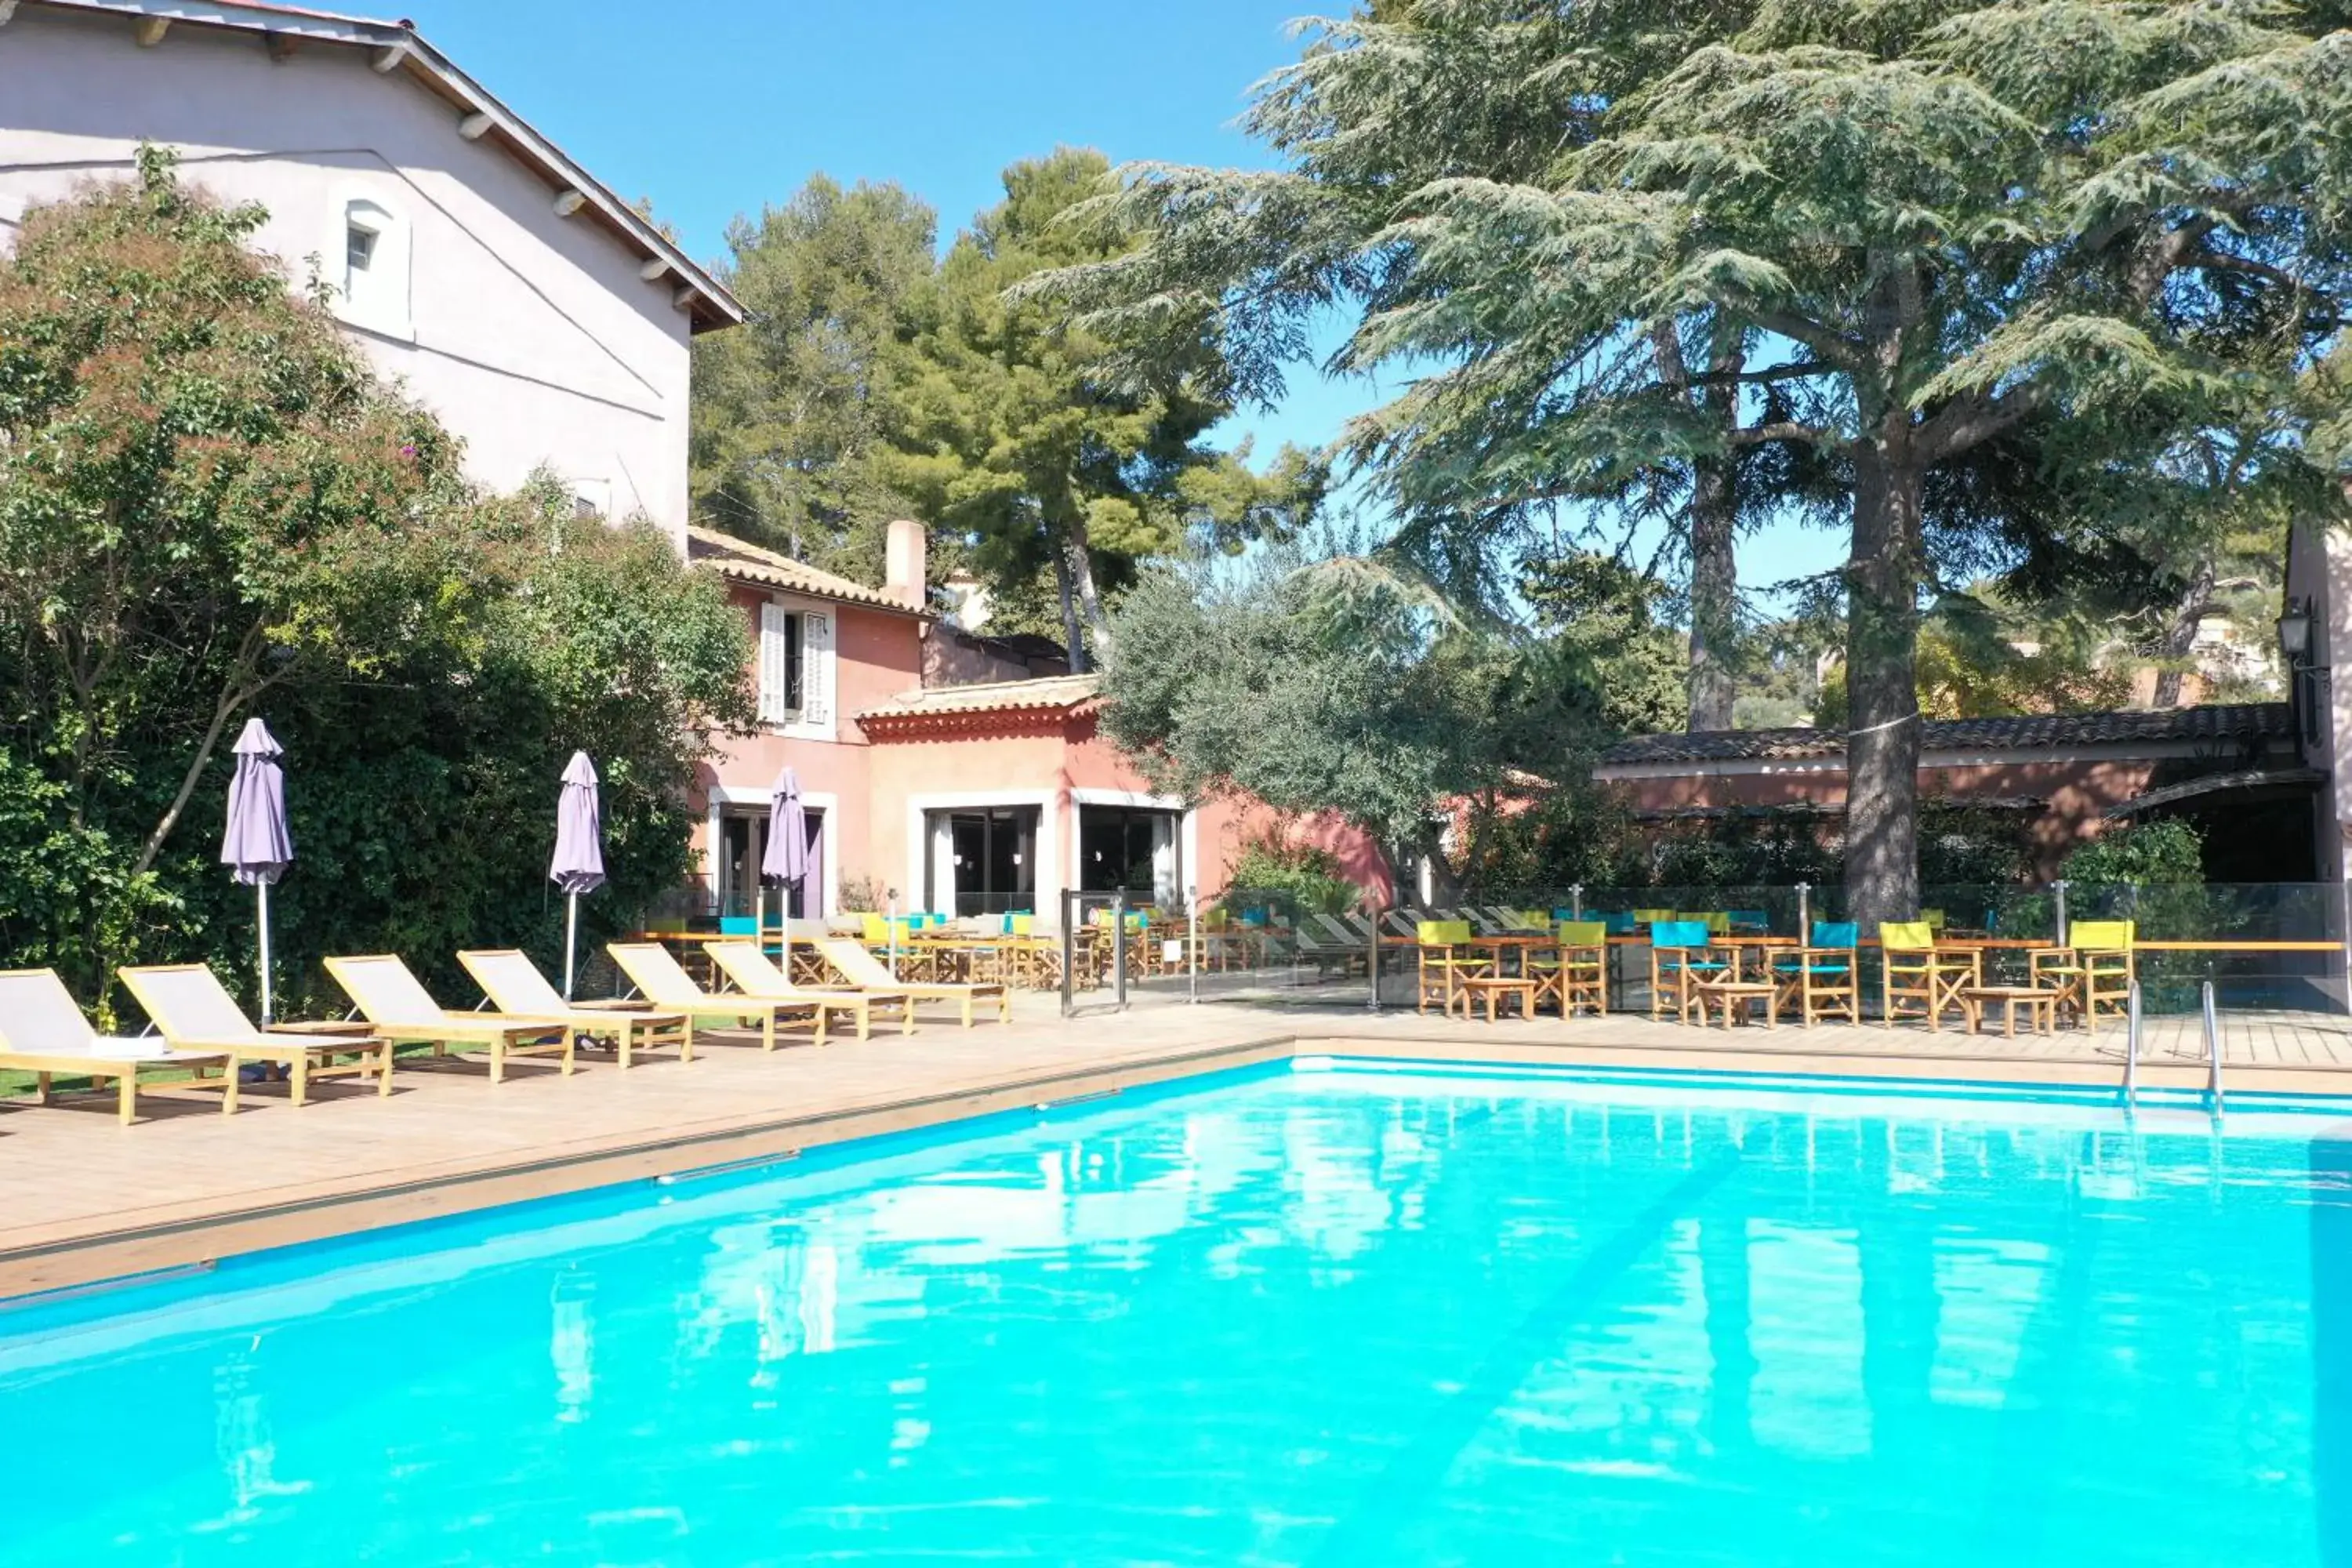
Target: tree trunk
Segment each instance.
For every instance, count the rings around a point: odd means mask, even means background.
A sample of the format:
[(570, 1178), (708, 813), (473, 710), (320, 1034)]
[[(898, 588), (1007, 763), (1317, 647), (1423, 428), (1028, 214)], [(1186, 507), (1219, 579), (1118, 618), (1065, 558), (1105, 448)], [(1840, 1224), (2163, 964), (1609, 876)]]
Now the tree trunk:
[(172, 801), (145, 840), (133, 867), (134, 876), (148, 872), (183, 815), (230, 720), (272, 683), (269, 679), (254, 678), (253, 668), (262, 645), (260, 623), (257, 622), (247, 630), (216, 700), (215, 711), (192, 756)]
[(1735, 458), (1728, 453), (1696, 461), (1689, 521), (1691, 624), (1687, 686), (1689, 731), (1727, 730), (1734, 726), (1735, 681), (1730, 661), (1737, 633), (1737, 572), (1734, 550), (1734, 529), (1737, 509)]
[(1913, 919), (1918, 908), (1917, 787), (1920, 729), (1916, 688), (1917, 590), (1922, 562), (1921, 474), (1906, 450), (1888, 451), (1865, 439), (1856, 447), (1851, 556), (1846, 574), (1849, 603), (1847, 663), (1849, 704), (1847, 828), (1845, 870), (1851, 916), (1871, 935), (1880, 921)]
[(1083, 518), (1075, 515), (1069, 522), (1066, 549), (1077, 604), (1092, 639), (1089, 668), (1111, 657), (1111, 633), (1098, 591), (1091, 561), (1089, 534)]
[(1713, 325), (1714, 345), (1709, 360), (1710, 382), (1700, 392), (1699, 401), (1722, 444), (1720, 452), (1695, 461), (1689, 525), (1691, 628), (1687, 730), (1694, 731), (1733, 728), (1736, 686), (1733, 660), (1738, 632), (1738, 579), (1734, 541), (1738, 510), (1738, 455), (1731, 443), (1739, 425), (1738, 387), (1731, 379), (1744, 367), (1746, 331), (1718, 317)]
[(1074, 674), (1086, 673), (1088, 668), (1077, 611), (1068, 549), (1057, 544), (1052, 553), (1069, 669)]
[[(1730, 379), (1744, 366), (1746, 330), (1717, 317), (1711, 324), (1710, 381), (1698, 392), (1698, 404), (1722, 440), (1719, 452), (1693, 459), (1693, 484), (1686, 531), (1690, 564), (1689, 595), (1691, 619), (1686, 687), (1688, 731), (1733, 728), (1736, 694), (1731, 659), (1737, 635), (1737, 569), (1734, 544), (1738, 514), (1737, 457), (1731, 440), (1738, 426), (1738, 388)], [(1667, 320), (1653, 324), (1652, 340), (1661, 382), (1679, 398), (1687, 394), (1690, 378), (1675, 325)]]
[(2194, 649), (2196, 636), (2203, 617), (2214, 608), (2210, 600), (2216, 585), (2216, 573), (2212, 562), (2202, 562), (2176, 608), (2160, 640), (2158, 651), (2159, 662), (2151, 707), (2163, 710), (2180, 707), (2185, 668)]

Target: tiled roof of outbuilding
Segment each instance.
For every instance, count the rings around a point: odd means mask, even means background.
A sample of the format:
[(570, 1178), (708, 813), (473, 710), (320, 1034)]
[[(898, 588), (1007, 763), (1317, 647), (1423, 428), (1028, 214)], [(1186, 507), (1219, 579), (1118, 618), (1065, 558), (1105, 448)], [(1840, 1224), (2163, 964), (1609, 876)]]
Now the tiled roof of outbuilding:
[[(2214, 705), (2179, 709), (2020, 716), (1925, 722), (1920, 744), (1924, 752), (2062, 751), (2082, 748), (2282, 738), (2293, 735), (2294, 722), (2289, 704), (2276, 702)], [(1601, 759), (1602, 766), (1686, 763), (1829, 759), (1844, 755), (1844, 733), (1806, 727), (1662, 734), (1631, 738), (1610, 749)]]

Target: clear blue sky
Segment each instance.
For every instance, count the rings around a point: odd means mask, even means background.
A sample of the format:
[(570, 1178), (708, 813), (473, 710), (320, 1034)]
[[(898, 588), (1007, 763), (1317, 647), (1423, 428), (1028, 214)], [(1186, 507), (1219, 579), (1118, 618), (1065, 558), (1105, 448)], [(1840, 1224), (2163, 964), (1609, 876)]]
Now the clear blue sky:
[[(1253, 82), (1297, 56), (1285, 24), (1318, 7), (1309, 0), (403, 0), (397, 12), (627, 200), (647, 195), (697, 258), (718, 258), (730, 218), (789, 198), (811, 174), (899, 183), (939, 210), (944, 237), (1000, 197), (1002, 168), (1064, 143), (1098, 148), (1113, 159), (1264, 164), (1265, 154), (1233, 127)], [(1379, 401), (1363, 383), (1329, 384), (1303, 370), (1280, 410), (1235, 417), (1266, 456), (1284, 439), (1316, 446), (1334, 437), (1347, 416)], [(1743, 549), (1742, 575), (1759, 583), (1831, 565), (1832, 536), (1791, 529), (1768, 531)]]

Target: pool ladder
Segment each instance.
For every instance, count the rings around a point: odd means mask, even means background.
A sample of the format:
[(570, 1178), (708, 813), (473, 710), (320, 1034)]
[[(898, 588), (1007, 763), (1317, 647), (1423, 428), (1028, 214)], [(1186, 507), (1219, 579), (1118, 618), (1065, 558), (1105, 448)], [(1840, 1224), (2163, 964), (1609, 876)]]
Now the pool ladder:
[(2218, 1021), (2215, 993), (2212, 982), (2209, 980), (2202, 984), (2201, 999), (2202, 1024), (2209, 1065), (2208, 1098), (2210, 1110), (2218, 1115), (2224, 1110), (2224, 1093), (2222, 1075), (2222, 1041)]
[[(2210, 1110), (2219, 1115), (2225, 1108), (2222, 1058), (2222, 1041), (2219, 1024), (2214, 987), (2210, 979), (2201, 985), (2201, 1024), (2208, 1069), (2207, 1100)], [(2127, 994), (2126, 1058), (2123, 1089), (2126, 1107), (2137, 1106), (2137, 1079), (2142, 1037), (2142, 999), (2139, 983), (2132, 981)]]

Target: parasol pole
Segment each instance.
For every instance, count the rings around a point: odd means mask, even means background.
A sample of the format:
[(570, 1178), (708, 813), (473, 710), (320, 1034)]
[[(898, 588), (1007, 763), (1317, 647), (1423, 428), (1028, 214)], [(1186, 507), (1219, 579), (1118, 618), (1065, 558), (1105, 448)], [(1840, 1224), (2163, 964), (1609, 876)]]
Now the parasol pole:
[(269, 942), (269, 924), (268, 893), (268, 882), (265, 879), (257, 881), (258, 963), (262, 1027), (267, 1030), (274, 1020)]
[(567, 895), (567, 927), (563, 996), (567, 1003), (573, 999), (577, 931), (578, 893), (574, 892)]

